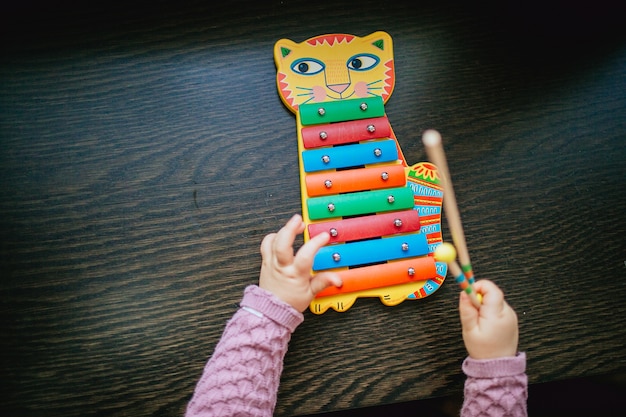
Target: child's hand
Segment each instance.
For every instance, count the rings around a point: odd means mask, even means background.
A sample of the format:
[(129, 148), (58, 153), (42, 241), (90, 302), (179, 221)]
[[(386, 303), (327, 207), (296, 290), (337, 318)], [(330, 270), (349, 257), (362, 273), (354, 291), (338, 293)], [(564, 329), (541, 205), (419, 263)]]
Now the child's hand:
[(324, 233), (317, 235), (302, 246), (294, 256), (293, 246), (295, 237), (304, 231), (305, 224), (299, 215), (294, 215), (278, 233), (273, 233), (266, 236), (261, 243), (262, 264), (259, 281), (259, 287), (269, 291), (301, 312), (307, 308), (316, 294), (331, 285), (339, 287), (343, 284), (337, 273), (327, 272), (320, 272), (312, 277), (311, 272), (314, 256), (321, 247), (328, 243), (330, 237), (328, 233)]
[(466, 293), (462, 291), (459, 302), (459, 308), (463, 339), (470, 357), (474, 359), (489, 359), (516, 356), (518, 347), (518, 326), (517, 315), (504, 299), (503, 293), (497, 285), (487, 279), (474, 282), (474, 288), (476, 292), (482, 294), (482, 304), (479, 310), (474, 306)]

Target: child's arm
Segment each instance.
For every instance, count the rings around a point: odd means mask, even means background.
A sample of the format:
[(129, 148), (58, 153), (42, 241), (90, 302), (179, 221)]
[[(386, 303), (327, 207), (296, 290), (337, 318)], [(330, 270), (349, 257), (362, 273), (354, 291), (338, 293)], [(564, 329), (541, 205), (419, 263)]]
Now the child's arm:
[(263, 260), (260, 276), (260, 285), (246, 287), (239, 309), (228, 323), (220, 340), (206, 366), (187, 409), (186, 416), (272, 416), (285, 355), (291, 334), (303, 320), (302, 312), (312, 300), (315, 294), (330, 285), (341, 285), (341, 279), (335, 274), (320, 274), (312, 277), (310, 273), (314, 255), (329, 239), (329, 234), (324, 234), (309, 241), (294, 255), (293, 244), (296, 236), (303, 231), (304, 225), (300, 216), (295, 216), (277, 233), (266, 236), (261, 246)]
[(518, 328), (517, 315), (504, 299), (503, 293), (493, 282), (486, 280), (479, 280), (474, 285), (475, 290), (483, 296), (481, 308), (476, 310), (465, 291), (460, 294), (459, 308), (464, 342), (469, 355), (463, 363), (463, 371), (467, 376), (464, 393), (464, 401), (461, 413), (462, 417), (483, 416), (481, 415), (518, 417), (527, 416), (527, 377), (525, 373), (526, 358), (524, 353), (518, 353)]

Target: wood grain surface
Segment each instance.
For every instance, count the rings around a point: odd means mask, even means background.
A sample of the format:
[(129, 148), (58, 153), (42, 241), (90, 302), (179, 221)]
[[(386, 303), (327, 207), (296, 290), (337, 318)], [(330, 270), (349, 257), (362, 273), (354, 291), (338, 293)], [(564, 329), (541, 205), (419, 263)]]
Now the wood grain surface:
[[(120, 6), (97, 1), (88, 8), (65, 2), (12, 6), (2, 18), (2, 60), (0, 66), (0, 354), (1, 414), (17, 416), (182, 415), (200, 374), (246, 286), (257, 282), (260, 260), (258, 243), (300, 209), (295, 119), (277, 97), (272, 49), (275, 40), (286, 37), (299, 42), (317, 34), (341, 32), (362, 35), (385, 29), (394, 38), (397, 84), (386, 111), (409, 163), (426, 159), (419, 137), (425, 128), (436, 128), (442, 132), (476, 276), (496, 280), (520, 318), (520, 349), (527, 352), (530, 383), (536, 383), (626, 370), (626, 195), (626, 37), (616, 9), (550, 9), (543, 6), (461, 5), (446, 2), (408, 3), (326, 1), (210, 2), (136, 2)], [(464, 379), (459, 367), (465, 355), (456, 308), (458, 289), (450, 279), (432, 297), (387, 308), (377, 300), (360, 300), (346, 313), (309, 314), (292, 337), (280, 388), (276, 416), (303, 415), (459, 393)]]

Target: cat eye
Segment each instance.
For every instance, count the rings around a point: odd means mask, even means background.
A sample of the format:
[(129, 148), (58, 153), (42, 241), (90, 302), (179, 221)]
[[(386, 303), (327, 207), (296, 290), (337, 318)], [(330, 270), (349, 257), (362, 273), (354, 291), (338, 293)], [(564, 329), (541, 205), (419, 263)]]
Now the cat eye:
[(322, 62), (315, 59), (309, 58), (305, 58), (294, 61), (291, 66), (292, 71), (304, 75), (314, 75), (324, 70), (325, 66)]
[(347, 67), (352, 70), (359, 71), (365, 71), (370, 69), (377, 65), (380, 61), (378, 57), (374, 55), (366, 54), (361, 54), (351, 57), (347, 62)]

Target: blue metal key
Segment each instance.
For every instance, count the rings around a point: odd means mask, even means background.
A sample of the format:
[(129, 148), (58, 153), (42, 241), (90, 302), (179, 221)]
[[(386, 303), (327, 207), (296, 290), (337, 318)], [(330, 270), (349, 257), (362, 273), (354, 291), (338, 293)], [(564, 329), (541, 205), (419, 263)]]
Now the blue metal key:
[(356, 144), (309, 150), (302, 152), (302, 158), (305, 172), (312, 172), (331, 169), (344, 168), (377, 163), (397, 161), (398, 157), (398, 153), (395, 140), (391, 139), (386, 140), (367, 142)]
[(360, 265), (390, 260), (414, 257), (427, 255), (429, 251), (426, 235), (419, 233), (393, 237), (326, 246), (320, 249), (314, 259), (313, 270), (317, 271), (321, 270)]

